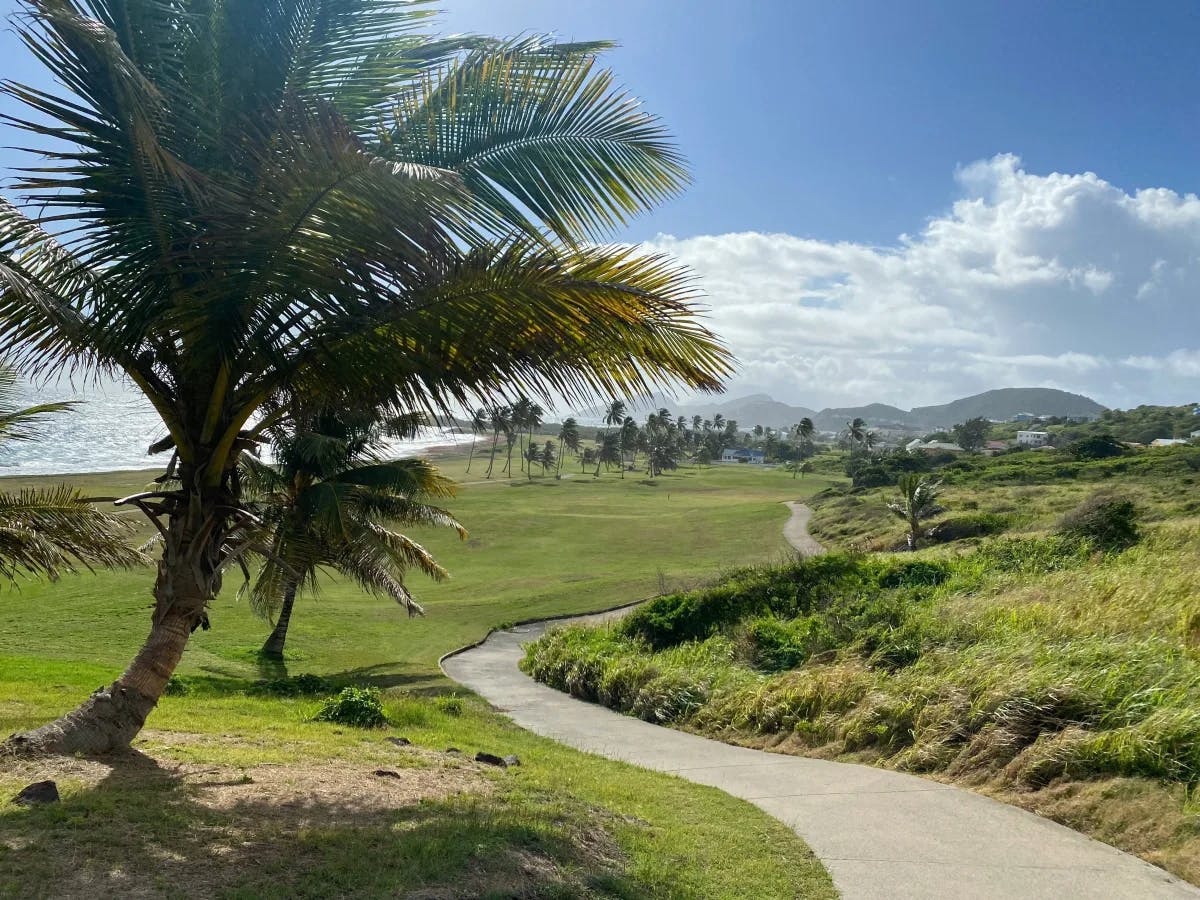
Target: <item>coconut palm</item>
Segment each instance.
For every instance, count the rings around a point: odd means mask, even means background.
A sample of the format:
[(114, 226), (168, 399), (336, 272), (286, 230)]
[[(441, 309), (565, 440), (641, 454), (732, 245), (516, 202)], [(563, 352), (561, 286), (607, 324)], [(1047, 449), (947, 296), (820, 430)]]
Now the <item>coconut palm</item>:
[(807, 417), (803, 417), (799, 422), (793, 425), (792, 430), (794, 437), (802, 444), (806, 444), (810, 442), (815, 431), (815, 426), (811, 418)]
[(510, 407), (504, 406), (493, 406), (489, 413), (489, 419), (492, 432), (492, 443), (489, 463), (485, 478), (490, 479), (492, 475), (499, 439), (502, 432), (507, 438), (510, 434), (512, 429), (512, 411)]
[(147, 640), (121, 677), (61, 720), (13, 739), (12, 749), (97, 753), (127, 746), (143, 725), (218, 591), (224, 570), (248, 551), (243, 532), (257, 524), (236, 479), (239, 454), (314, 396), (330, 409), (345, 405), (446, 416), (510, 390), (571, 403), (685, 387), (716, 391), (729, 368), (729, 355), (698, 321), (688, 274), (664, 258), (604, 243), (615, 227), (681, 188), (687, 175), (664, 129), (597, 67), (604, 44), (556, 44), (548, 40), (430, 39), (416, 31), (431, 11), (425, 3), (367, 0), (26, 0), (14, 26), (58, 88), (6, 87), (31, 110), (20, 125), (38, 137), (38, 159), (11, 183), (15, 201), (0, 203), (0, 350), (39, 374), (68, 370), (123, 372), (161, 416), (178, 484), (131, 499), (153, 520), (164, 540)]
[(940, 481), (932, 480), (927, 476), (916, 473), (906, 473), (898, 479), (898, 498), (887, 503), (889, 510), (907, 523), (908, 529), (907, 542), (909, 551), (916, 551), (919, 542), (921, 522), (940, 513), (942, 509), (937, 502), (940, 491)]
[(517, 435), (520, 452), (519, 456), (522, 462), (522, 470), (524, 470), (526, 455), (525, 435), (529, 427), (534, 403), (527, 397), (522, 395), (512, 404), (511, 422), (513, 430)]
[(268, 432), (278, 461), (271, 466), (244, 452), (239, 466), (246, 501), (270, 532), (262, 538), (264, 561), (250, 592), (252, 608), (265, 618), (276, 618), (274, 627), (262, 650), (263, 655), (282, 659), (297, 594), (317, 592), (319, 569), (327, 568), (357, 582), (368, 591), (393, 599), (413, 615), (422, 612), (405, 586), (405, 571), (413, 566), (438, 581), (447, 573), (422, 546), (394, 529), (398, 526), (431, 525), (453, 528), (464, 538), (466, 531), (449, 513), (424, 501), (454, 495), (453, 484), (427, 462), (419, 459), (384, 460), (380, 455), (389, 430), (365, 417), (323, 414), (306, 423), (301, 415), (292, 419), (303, 423), (300, 432), (276, 427)]
[(579, 453), (580, 437), (577, 420), (572, 417), (568, 417), (561, 423), (558, 436), (559, 447), (556, 477), (561, 477), (561, 468), (567, 452)]
[(864, 447), (867, 434), (867, 423), (861, 418), (858, 417), (846, 423), (846, 429), (845, 433), (848, 441), (852, 449), (860, 448)]
[(480, 408), (473, 411), (470, 415), (472, 436), (472, 440), (469, 451), (468, 462), (465, 470), (469, 475), (477, 440), (479, 434), (487, 431), (490, 423), (488, 410)]
[[(0, 576), (12, 582), (21, 574), (56, 578), (62, 573), (82, 568), (130, 566), (147, 560), (125, 542), (132, 528), (125, 518), (99, 510), (79, 490), (63, 485), (44, 488), (25, 488), (15, 492), (0, 492)], [(18, 377), (11, 368), (0, 364), (0, 446), (7, 441), (23, 442), (39, 439), (47, 417), (70, 410), (77, 404), (69, 402), (53, 402), (24, 407), (19, 405)]]

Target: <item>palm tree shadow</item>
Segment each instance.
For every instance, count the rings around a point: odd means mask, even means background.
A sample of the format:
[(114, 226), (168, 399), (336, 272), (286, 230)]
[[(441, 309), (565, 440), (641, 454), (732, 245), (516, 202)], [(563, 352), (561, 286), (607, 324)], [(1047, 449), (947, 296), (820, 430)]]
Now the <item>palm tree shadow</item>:
[[(0, 889), (54, 885), (54, 897), (159, 896), (178, 892), (190, 896), (397, 896), (424, 889), (431, 896), (512, 896), (575, 895), (588, 887), (605, 887), (610, 895), (640, 898), (646, 892), (625, 872), (619, 848), (604, 828), (591, 822), (565, 821), (553, 802), (518, 804), (480, 791), (489, 784), (471, 770), (398, 769), (393, 777), (378, 777), (366, 763), (253, 767), (246, 770), (163, 763), (137, 753), (119, 757), (55, 762), (55, 776), (65, 785), (63, 802), (50, 807), (0, 809), (0, 841), (6, 848)], [(79, 777), (94, 782), (81, 790), (70, 786)]]

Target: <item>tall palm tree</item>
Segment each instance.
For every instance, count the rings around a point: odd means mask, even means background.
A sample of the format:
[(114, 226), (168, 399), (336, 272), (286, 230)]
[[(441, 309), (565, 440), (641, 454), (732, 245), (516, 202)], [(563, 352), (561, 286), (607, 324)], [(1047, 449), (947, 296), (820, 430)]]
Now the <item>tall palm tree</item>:
[(867, 423), (861, 418), (857, 417), (851, 421), (846, 422), (846, 435), (852, 449), (863, 447), (866, 439), (867, 431)]
[(529, 426), (533, 405), (532, 401), (522, 394), (512, 405), (511, 420), (512, 430), (517, 433), (522, 469), (524, 471), (526, 456), (525, 434)]
[[(131, 531), (130, 523), (120, 516), (100, 511), (78, 490), (64, 484), (55, 487), (22, 489), (16, 492), (0, 492), (0, 577), (13, 582), (21, 573), (53, 578), (78, 568), (123, 567), (145, 562), (146, 558), (125, 541)], [(33, 441), (40, 437), (46, 417), (75, 408), (73, 402), (53, 402), (24, 407), (19, 405), (18, 377), (10, 367), (0, 364), (0, 443)]]
[(713, 416), (712, 422), (712, 426), (715, 431), (719, 433), (724, 431), (726, 423), (725, 417), (722, 414), (718, 413)]
[(621, 428), (619, 441), (621, 452), (621, 476), (624, 480), (626, 467), (626, 454), (631, 454), (628, 466), (636, 468), (637, 458), (639, 427), (633, 417), (626, 417)]
[(394, 599), (412, 615), (422, 613), (404, 584), (405, 570), (414, 566), (438, 581), (447, 573), (422, 546), (394, 529), (398, 525), (432, 525), (453, 528), (464, 538), (467, 532), (447, 511), (425, 503), (428, 498), (453, 496), (453, 484), (427, 462), (419, 459), (384, 460), (380, 455), (387, 429), (365, 417), (326, 414), (316, 416), (298, 432), (277, 428), (269, 432), (278, 462), (271, 466), (245, 452), (240, 460), (240, 471), (247, 501), (266, 525), (264, 561), (250, 592), (252, 607), (265, 618), (275, 618), (274, 628), (262, 649), (263, 655), (282, 659), (297, 593), (317, 591), (319, 569), (327, 568), (353, 580), (371, 592)]
[(603, 424), (609, 427), (613, 427), (622, 425), (627, 415), (627, 405), (622, 401), (613, 399), (606, 406), (603, 418)]
[(135, 498), (163, 535), (148, 637), (122, 676), (57, 722), (12, 739), (12, 749), (95, 753), (126, 746), (140, 730), (219, 590), (223, 570), (247, 551), (245, 531), (257, 526), (235, 477), (240, 452), (289, 418), (299, 399), (446, 416), (506, 389), (577, 403), (685, 386), (712, 392), (730, 370), (728, 354), (699, 322), (687, 273), (666, 259), (604, 242), (617, 226), (683, 187), (687, 173), (665, 130), (597, 67), (604, 44), (559, 44), (543, 39), (426, 38), (417, 30), (432, 12), (426, 3), (366, 0), (22, 0), (25, 14), (12, 22), (57, 89), (6, 86), (30, 111), (21, 126), (37, 136), (39, 157), (12, 182), (13, 202), (0, 202), (0, 351), (39, 372), (118, 370), (139, 387), (162, 419), (178, 485)]
[(509, 435), (512, 428), (512, 409), (507, 406), (493, 406), (489, 413), (489, 420), (493, 435), (489, 463), (485, 477), (491, 479), (499, 440), (501, 434)]
[(561, 423), (558, 436), (559, 447), (556, 477), (561, 477), (561, 468), (567, 452), (578, 453), (580, 441), (580, 437), (577, 420), (572, 417), (568, 417)]
[(909, 551), (915, 551), (919, 545), (921, 522), (940, 513), (942, 509), (937, 502), (940, 491), (940, 481), (932, 480), (927, 476), (916, 473), (906, 473), (898, 479), (898, 498), (887, 503), (888, 509), (906, 522), (908, 527), (907, 542)]
[(466, 473), (470, 473), (472, 463), (478, 435), (488, 430), (490, 422), (488, 410), (480, 408), (475, 410), (470, 414), (472, 435), (472, 440), (469, 452), (468, 463), (466, 469)]

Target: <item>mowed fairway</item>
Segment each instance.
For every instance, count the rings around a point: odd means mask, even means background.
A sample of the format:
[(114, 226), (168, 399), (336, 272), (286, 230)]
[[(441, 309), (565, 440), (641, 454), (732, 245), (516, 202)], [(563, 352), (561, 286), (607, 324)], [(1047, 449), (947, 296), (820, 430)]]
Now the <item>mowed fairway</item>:
[[(783, 500), (803, 496), (828, 482), (796, 482), (780, 471), (717, 468), (659, 478), (652, 486), (631, 475), (467, 484), (448, 505), (472, 531), (467, 543), (447, 534), (422, 534), (455, 577), (437, 586), (416, 575), (411, 583), (429, 614), (411, 621), (389, 600), (364, 596), (351, 585), (328, 580), (320, 597), (297, 604), (285, 674), (321, 673), (332, 681), (382, 687), (389, 728), (365, 731), (311, 720), (323, 695), (274, 695), (280, 669), (259, 667), (256, 653), (268, 630), (236, 596), (240, 573), (233, 572), (212, 611), (212, 631), (195, 633), (178, 673), (180, 687), (164, 697), (135, 746), (144, 754), (133, 759), (6, 761), (0, 764), (0, 799), (43, 777), (57, 780), (64, 802), (41, 810), (0, 805), (0, 896), (164, 896), (263, 897), (487, 896), (827, 898), (834, 894), (827, 874), (791, 829), (719, 791), (592, 757), (522, 731), (475, 698), (446, 696), (459, 690), (436, 669), (439, 656), (508, 621), (613, 605), (716, 574), (725, 567), (782, 555)], [(147, 632), (153, 570), (72, 575), (56, 583), (25, 581), (0, 593), (0, 730), (6, 733), (47, 721), (120, 672)], [(153, 472), (73, 478), (92, 495), (122, 495), (145, 489)], [(519, 754), (521, 767), (501, 771), (470, 761), (478, 751)], [(443, 459), (448, 474), (468, 481), (462, 458)], [(11, 490), (35, 480), (6, 479), (0, 488)]]
[[(477, 457), (468, 476), (462, 456), (449, 456), (440, 462), (447, 474), (463, 482), (458, 496), (445, 502), (471, 532), (465, 543), (448, 531), (418, 530), (408, 532), (434, 551), (453, 577), (437, 584), (414, 572), (409, 584), (428, 614), (412, 620), (390, 600), (365, 595), (354, 585), (325, 578), (320, 595), (298, 601), (289, 641), (289, 671), (367, 676), (386, 686), (423, 684), (438, 676), (436, 661), (445, 652), (483, 637), (491, 627), (520, 620), (601, 609), (709, 579), (728, 567), (783, 557), (788, 551), (780, 531), (789, 514), (781, 501), (807, 496), (830, 482), (814, 475), (798, 481), (783, 471), (737, 466), (685, 469), (647, 483), (640, 474), (590, 476), (564, 470), (564, 479), (545, 478), (480, 481), (487, 464)], [(71, 575), (56, 583), (26, 581), (0, 599), (0, 657), (79, 660), (116, 668), (124, 665), (146, 634), (151, 571)], [(243, 576), (235, 569), (227, 575), (226, 587), (211, 613), (212, 630), (194, 635), (179, 671), (183, 676), (258, 677), (255, 654), (268, 630), (236, 595)], [(142, 491), (153, 473), (120, 473), (112, 476), (82, 476), (77, 480), (98, 496)], [(33, 480), (3, 479), (0, 486), (14, 488)]]

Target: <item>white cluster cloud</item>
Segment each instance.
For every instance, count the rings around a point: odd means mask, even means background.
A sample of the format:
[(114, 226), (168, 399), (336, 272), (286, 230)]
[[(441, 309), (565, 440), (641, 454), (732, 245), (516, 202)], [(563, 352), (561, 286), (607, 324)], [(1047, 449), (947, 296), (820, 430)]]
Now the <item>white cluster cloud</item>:
[(881, 401), (907, 408), (1003, 386), (1044, 386), (1085, 393), (1110, 406), (1190, 402), (1200, 396), (1200, 198), (1159, 188), (1127, 193), (1091, 173), (1029, 175), (1014, 155), (1001, 155), (963, 167), (955, 174), (962, 194), (947, 214), (931, 219), (918, 236), (903, 235), (890, 247), (825, 242), (781, 234), (743, 233), (683, 238), (661, 236), (649, 245), (686, 263), (701, 275), (711, 309), (710, 322), (741, 361), (732, 391), (765, 390), (780, 399), (815, 407)]

